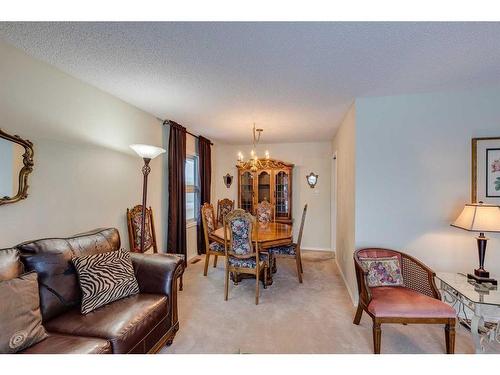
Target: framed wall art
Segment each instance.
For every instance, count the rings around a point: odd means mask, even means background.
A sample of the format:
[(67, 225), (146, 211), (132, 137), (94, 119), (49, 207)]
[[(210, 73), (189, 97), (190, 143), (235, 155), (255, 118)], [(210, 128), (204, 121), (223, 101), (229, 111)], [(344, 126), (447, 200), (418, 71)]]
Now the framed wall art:
[(500, 137), (491, 137), (487, 138), (472, 138), (472, 202), (476, 203), (481, 201), (485, 203), (500, 205)]

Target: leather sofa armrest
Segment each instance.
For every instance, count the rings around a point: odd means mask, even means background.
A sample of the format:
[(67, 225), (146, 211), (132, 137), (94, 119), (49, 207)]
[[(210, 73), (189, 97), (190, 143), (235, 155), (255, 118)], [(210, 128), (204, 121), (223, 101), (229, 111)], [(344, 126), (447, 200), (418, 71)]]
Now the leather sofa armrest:
[(137, 279), (141, 293), (163, 294), (172, 297), (173, 293), (176, 293), (177, 278), (181, 276), (184, 270), (183, 262), (181, 258), (174, 255), (166, 254), (148, 254), (130, 253), (135, 275)]

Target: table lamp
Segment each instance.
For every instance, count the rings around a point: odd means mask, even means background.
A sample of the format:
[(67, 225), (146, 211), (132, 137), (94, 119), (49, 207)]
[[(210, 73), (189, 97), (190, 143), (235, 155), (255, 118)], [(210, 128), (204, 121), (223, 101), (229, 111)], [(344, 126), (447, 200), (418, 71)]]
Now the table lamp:
[(150, 161), (161, 154), (165, 153), (167, 151), (162, 148), (154, 146), (141, 144), (134, 144), (130, 146), (139, 156), (143, 158), (144, 162), (144, 166), (142, 167), (143, 179), (143, 186), (141, 227), (141, 231), (140, 252), (144, 254), (144, 241), (146, 208), (147, 192), (147, 184), (148, 176), (152, 168), (149, 165)]
[(483, 204), (481, 201), (477, 204), (466, 204), (463, 210), (457, 219), (451, 225), (465, 230), (480, 233), (477, 239), (479, 262), (479, 268), (474, 270), (474, 274), (468, 274), (467, 277), (474, 280), (478, 283), (484, 283), (488, 282), (497, 285), (497, 280), (490, 278), (489, 272), (484, 269), (484, 262), (487, 242), (488, 238), (485, 237), (484, 232), (500, 232), (500, 206)]

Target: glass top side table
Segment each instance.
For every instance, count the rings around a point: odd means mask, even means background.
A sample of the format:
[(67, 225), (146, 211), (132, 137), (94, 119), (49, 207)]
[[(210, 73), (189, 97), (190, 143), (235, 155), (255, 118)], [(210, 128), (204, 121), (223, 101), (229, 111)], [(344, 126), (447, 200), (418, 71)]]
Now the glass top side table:
[(457, 312), (458, 319), (460, 323), (470, 329), (472, 337), (474, 342), (476, 353), (483, 352), (486, 344), (495, 340), (500, 343), (500, 292), (498, 288), (488, 284), (478, 284), (468, 280), (465, 274), (457, 273), (447, 273), (441, 272), (436, 274), (443, 301), (453, 306)]

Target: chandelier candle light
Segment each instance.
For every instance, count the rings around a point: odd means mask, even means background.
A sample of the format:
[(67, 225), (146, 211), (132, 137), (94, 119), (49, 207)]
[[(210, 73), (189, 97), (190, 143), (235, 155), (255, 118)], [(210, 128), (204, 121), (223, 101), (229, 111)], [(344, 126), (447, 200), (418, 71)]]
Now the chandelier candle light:
[(148, 176), (152, 168), (149, 165), (150, 161), (160, 155), (166, 152), (166, 150), (162, 148), (154, 146), (141, 144), (134, 144), (130, 146), (139, 156), (143, 158), (144, 162), (144, 166), (142, 167), (143, 179), (142, 211), (141, 215), (141, 234), (140, 249), (141, 253), (144, 253), (144, 241), (146, 209), (147, 193), (147, 184)]
[[(248, 163), (252, 172), (256, 172), (260, 166), (262, 166), (261, 162), (258, 157), (256, 153), (256, 148), (260, 140), (263, 129), (261, 128), (256, 128), (255, 123), (253, 125), (253, 147), (250, 153), (250, 159), (246, 162), (244, 162), (244, 157), (242, 152), (238, 152), (238, 165), (242, 166)], [(267, 161), (270, 157), (269, 151), (267, 149), (265, 152), (265, 158)]]

